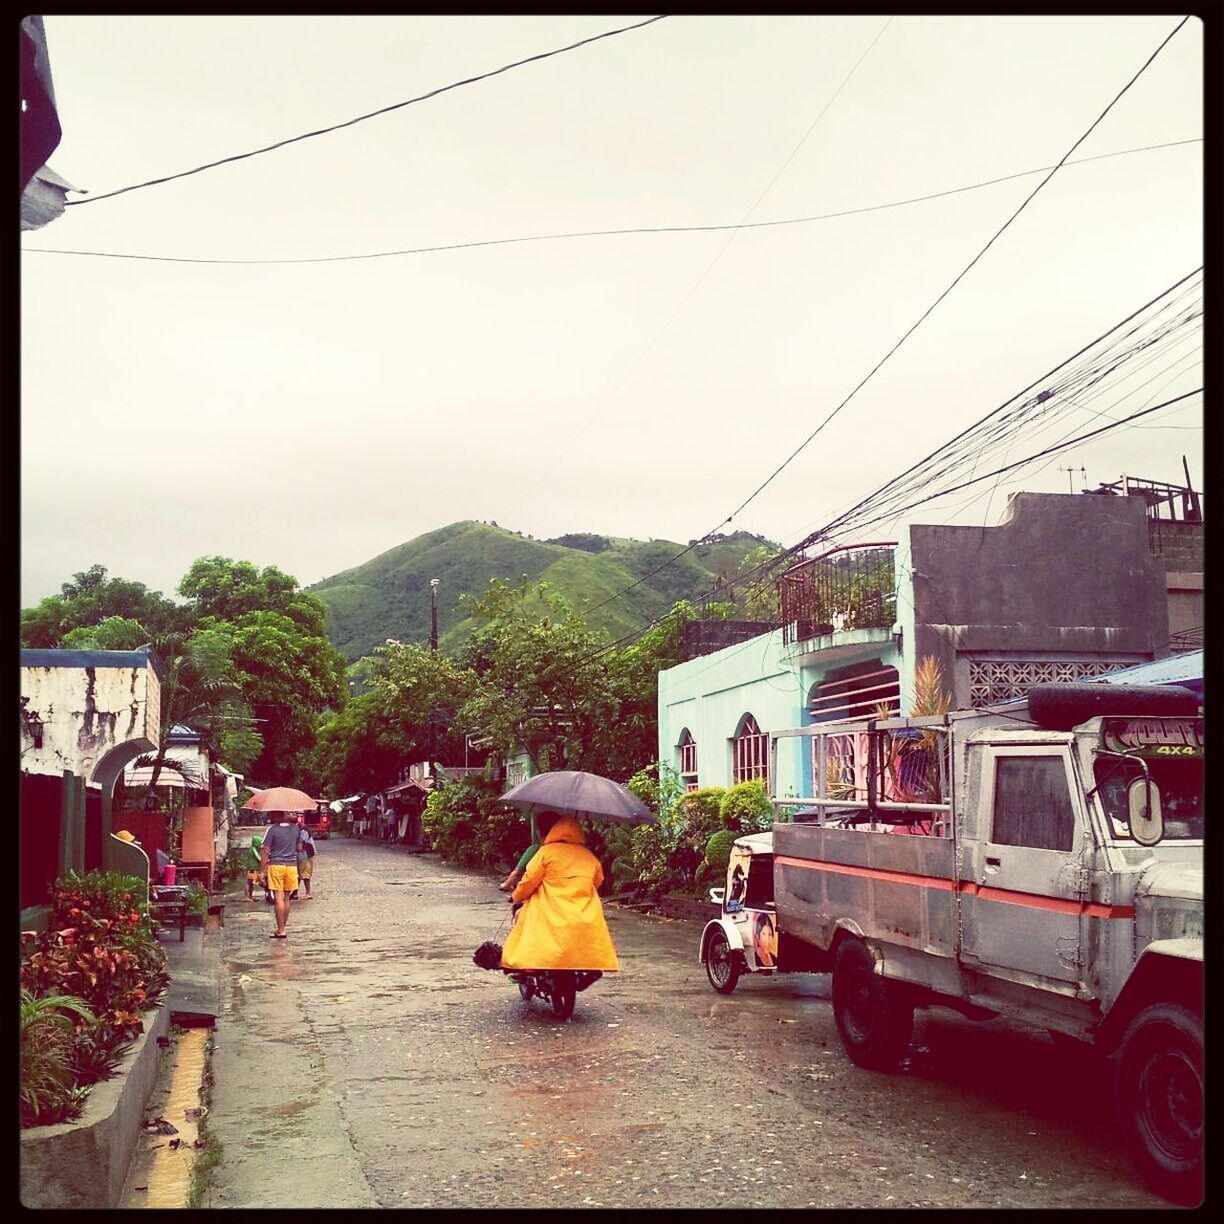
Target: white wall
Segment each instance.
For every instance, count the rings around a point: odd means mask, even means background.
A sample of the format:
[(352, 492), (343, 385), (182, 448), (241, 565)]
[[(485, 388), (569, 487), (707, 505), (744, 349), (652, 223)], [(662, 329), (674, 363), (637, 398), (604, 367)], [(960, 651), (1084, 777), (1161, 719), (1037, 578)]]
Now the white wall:
[(20, 768), (27, 773), (59, 776), (66, 770), (90, 780), (98, 763), (115, 747), (132, 742), (152, 749), (159, 741), (160, 683), (152, 666), (28, 666), (23, 664), (21, 671), (21, 696), (26, 699), (25, 709), (37, 712), (43, 722), (42, 747), (36, 748), (30, 735), (22, 728)]

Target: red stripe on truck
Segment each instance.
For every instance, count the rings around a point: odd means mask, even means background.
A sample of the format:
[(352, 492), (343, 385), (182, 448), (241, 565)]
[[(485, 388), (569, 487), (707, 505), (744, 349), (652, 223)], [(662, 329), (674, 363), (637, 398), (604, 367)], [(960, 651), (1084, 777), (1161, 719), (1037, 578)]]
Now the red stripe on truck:
[(1089, 917), (1113, 920), (1134, 918), (1134, 907), (1088, 903), (996, 888), (967, 881), (958, 881), (903, 872), (775, 855), (775, 863), (898, 884), (948, 891), (958, 891), (987, 901), (1072, 914), (1081, 913)]

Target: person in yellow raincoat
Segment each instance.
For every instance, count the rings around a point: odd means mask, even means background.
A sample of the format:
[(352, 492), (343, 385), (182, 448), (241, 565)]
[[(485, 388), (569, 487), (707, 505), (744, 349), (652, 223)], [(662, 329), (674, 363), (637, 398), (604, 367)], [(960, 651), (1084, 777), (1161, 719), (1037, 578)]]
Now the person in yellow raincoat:
[(597, 891), (604, 878), (598, 858), (585, 847), (582, 831), (574, 815), (540, 812), (535, 820), (543, 841), (511, 895), (511, 901), (524, 903), (503, 947), (501, 966), (508, 969), (581, 970), (617, 971), (619, 965)]

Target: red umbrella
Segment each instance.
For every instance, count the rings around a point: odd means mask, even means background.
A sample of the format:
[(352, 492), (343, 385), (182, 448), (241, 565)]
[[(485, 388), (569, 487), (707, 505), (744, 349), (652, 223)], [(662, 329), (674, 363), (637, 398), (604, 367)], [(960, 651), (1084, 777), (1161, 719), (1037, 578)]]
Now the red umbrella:
[(274, 787), (257, 792), (242, 805), (243, 810), (286, 812), (301, 812), (314, 810), (317, 805), (317, 801), (301, 791), (290, 787)]

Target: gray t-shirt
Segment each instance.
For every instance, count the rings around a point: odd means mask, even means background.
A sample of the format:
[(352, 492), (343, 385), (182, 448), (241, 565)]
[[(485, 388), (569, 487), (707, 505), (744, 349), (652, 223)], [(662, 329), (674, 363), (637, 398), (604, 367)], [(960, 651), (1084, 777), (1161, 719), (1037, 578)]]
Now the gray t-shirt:
[(278, 824), (269, 826), (265, 832), (263, 846), (268, 852), (268, 861), (270, 865), (297, 866), (297, 854), (296, 849), (300, 827), (294, 824)]

